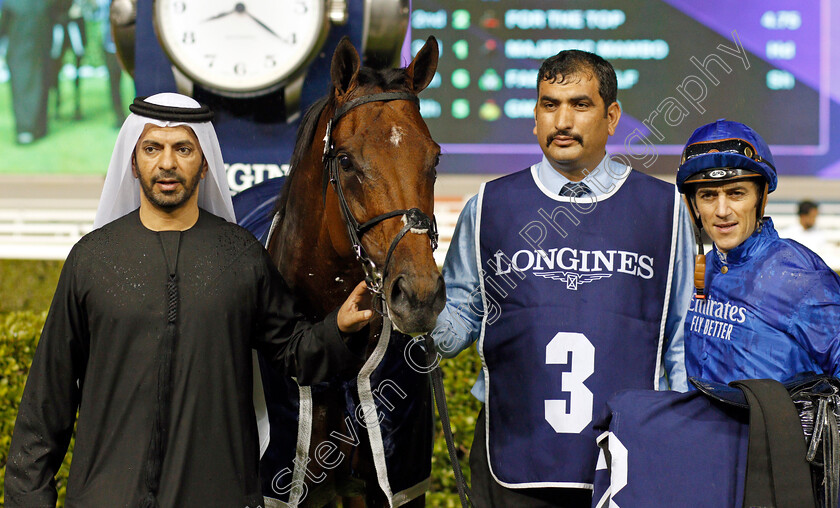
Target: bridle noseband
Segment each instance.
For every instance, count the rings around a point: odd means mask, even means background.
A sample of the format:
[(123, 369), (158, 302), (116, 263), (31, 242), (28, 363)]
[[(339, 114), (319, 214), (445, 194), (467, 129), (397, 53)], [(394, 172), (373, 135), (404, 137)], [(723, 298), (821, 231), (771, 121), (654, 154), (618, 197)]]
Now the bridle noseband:
[[(374, 296), (374, 309), (384, 315), (386, 306), (383, 293), (383, 287), (391, 257), (401, 239), (409, 232), (425, 234), (429, 237), (433, 252), (438, 246), (438, 232), (434, 216), (429, 217), (418, 208), (403, 210), (396, 210), (379, 215), (361, 224), (354, 217), (347, 203), (339, 178), (339, 164), (332, 134), (333, 128), (344, 115), (353, 108), (372, 102), (384, 102), (396, 100), (408, 100), (419, 106), (419, 100), (415, 94), (404, 92), (384, 92), (365, 96), (349, 101), (338, 108), (327, 124), (324, 151), (322, 158), (324, 167), (323, 192), (325, 196), (328, 179), (337, 195), (340, 208), (354, 252), (364, 271), (366, 284)], [(387, 252), (381, 273), (376, 270), (376, 265), (370, 258), (361, 243), (362, 236), (374, 226), (383, 221), (401, 215), (404, 225), (392, 242)]]

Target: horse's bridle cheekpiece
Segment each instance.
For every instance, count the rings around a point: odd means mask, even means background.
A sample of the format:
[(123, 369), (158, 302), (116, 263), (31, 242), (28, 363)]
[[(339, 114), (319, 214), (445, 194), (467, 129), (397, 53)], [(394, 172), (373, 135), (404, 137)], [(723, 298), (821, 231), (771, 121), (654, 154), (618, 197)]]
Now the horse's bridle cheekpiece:
[[(374, 296), (374, 308), (381, 314), (386, 314), (383, 290), (384, 281), (391, 257), (401, 239), (408, 233), (425, 234), (429, 237), (432, 249), (436, 250), (438, 243), (438, 233), (435, 218), (428, 216), (418, 208), (396, 210), (382, 214), (360, 224), (353, 215), (348, 205), (339, 180), (339, 164), (332, 134), (333, 128), (346, 113), (355, 107), (372, 102), (384, 102), (396, 100), (407, 100), (419, 105), (419, 101), (416, 95), (406, 92), (387, 92), (368, 95), (349, 101), (338, 108), (327, 125), (324, 152), (322, 159), (324, 166), (324, 176), (323, 191), (325, 196), (327, 180), (333, 185), (353, 249), (364, 271), (366, 284)], [(374, 226), (385, 220), (402, 215), (403, 226), (390, 245), (381, 272), (377, 271), (375, 263), (371, 260), (361, 243), (362, 236)]]

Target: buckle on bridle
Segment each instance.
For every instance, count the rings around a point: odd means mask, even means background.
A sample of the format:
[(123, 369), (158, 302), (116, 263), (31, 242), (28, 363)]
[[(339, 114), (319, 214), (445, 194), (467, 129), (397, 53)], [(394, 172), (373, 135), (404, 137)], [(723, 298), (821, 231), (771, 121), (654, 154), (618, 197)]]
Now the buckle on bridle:
[(411, 208), (404, 213), (402, 220), (405, 225), (409, 227), (411, 232), (415, 234), (429, 234), (432, 228), (431, 222), (430, 218), (417, 208)]
[(324, 148), (322, 160), (326, 159), (327, 154), (331, 151), (332, 147), (331, 138), (331, 133), (333, 120), (331, 118), (327, 123), (325, 136), (323, 137), (324, 143)]

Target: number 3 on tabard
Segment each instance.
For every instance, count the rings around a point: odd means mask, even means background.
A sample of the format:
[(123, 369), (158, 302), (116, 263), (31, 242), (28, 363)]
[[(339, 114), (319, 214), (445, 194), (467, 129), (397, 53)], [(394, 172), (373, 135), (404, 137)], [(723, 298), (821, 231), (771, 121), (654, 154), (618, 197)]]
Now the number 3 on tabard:
[(584, 334), (579, 333), (559, 332), (553, 338), (546, 347), (546, 364), (570, 364), (570, 371), (562, 374), (562, 390), (570, 394), (568, 408), (566, 400), (545, 400), (545, 418), (557, 433), (581, 433), (592, 420), (593, 404), (593, 394), (583, 383), (588, 377), (594, 373), (595, 351), (594, 347)]

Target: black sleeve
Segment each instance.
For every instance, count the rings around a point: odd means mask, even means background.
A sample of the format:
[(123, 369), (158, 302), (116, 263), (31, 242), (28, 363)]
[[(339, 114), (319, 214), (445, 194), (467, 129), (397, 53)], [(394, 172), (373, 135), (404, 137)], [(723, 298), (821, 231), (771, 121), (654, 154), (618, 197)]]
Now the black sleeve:
[(306, 320), (288, 286), (263, 250), (265, 269), (260, 285), (260, 310), (262, 317), (255, 348), (262, 352), (279, 373), (296, 377), (299, 384), (308, 385), (336, 378), (349, 378), (357, 374), (363, 362), (361, 355), (364, 349), (364, 331), (345, 339), (337, 327), (337, 309), (330, 313), (321, 322), (313, 323)]
[(87, 357), (84, 344), (88, 344), (85, 315), (78, 300), (74, 249), (67, 258), (34, 356), (19, 408), (7, 460), (5, 476), (5, 507), (55, 507), (57, 497), (55, 478), (68, 448), (74, 424)]

